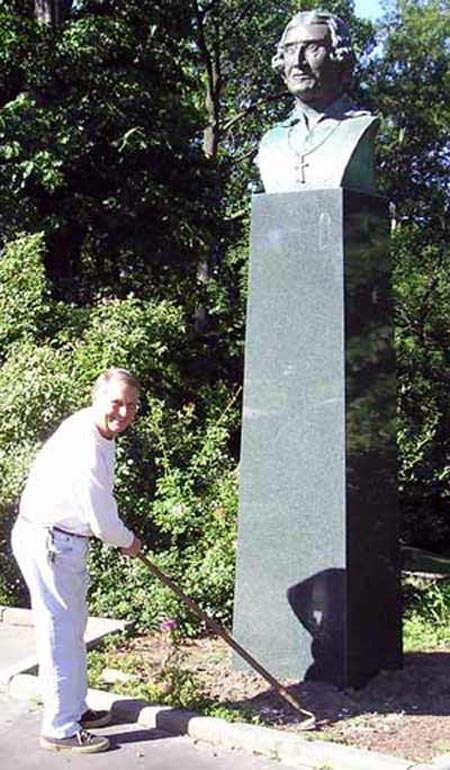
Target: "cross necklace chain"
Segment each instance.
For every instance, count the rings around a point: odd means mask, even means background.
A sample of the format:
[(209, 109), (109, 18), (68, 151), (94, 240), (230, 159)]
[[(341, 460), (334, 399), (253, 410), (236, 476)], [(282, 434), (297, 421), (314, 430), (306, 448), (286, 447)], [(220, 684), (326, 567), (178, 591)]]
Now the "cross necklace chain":
[[(332, 135), (336, 131), (339, 126), (339, 121), (334, 125), (317, 144), (308, 149), (300, 151), (296, 148), (292, 140), (292, 135), (297, 122), (289, 127), (287, 138), (288, 146), (294, 158), (294, 168), (295, 182), (298, 184), (306, 184), (305, 169), (309, 168), (309, 164), (306, 159), (309, 156), (322, 146)], [(308, 131), (304, 144), (306, 144), (311, 135), (314, 130), (315, 126)]]

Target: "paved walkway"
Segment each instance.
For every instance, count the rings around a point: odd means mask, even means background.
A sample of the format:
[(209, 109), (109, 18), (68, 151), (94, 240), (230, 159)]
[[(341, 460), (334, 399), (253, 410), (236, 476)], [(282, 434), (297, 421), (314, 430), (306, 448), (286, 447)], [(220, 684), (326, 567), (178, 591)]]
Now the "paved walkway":
[(0, 671), (7, 670), (16, 666), (20, 670), (24, 670), (27, 666), (28, 661), (32, 666), (35, 661), (34, 629), (32, 625), (21, 625), (20, 627), (16, 625), (2, 622), (0, 625)]
[(45, 751), (40, 748), (38, 740), (40, 720), (40, 709), (31, 707), (26, 702), (13, 700), (5, 691), (0, 691), (0, 754), (4, 770), (33, 770), (37, 768), (66, 768), (98, 770), (170, 770), (287, 770), (286, 766), (274, 761), (242, 753), (219, 750), (202, 743), (195, 743), (185, 736), (173, 736), (156, 729), (145, 729), (135, 723), (116, 724), (97, 732), (109, 736), (112, 744), (112, 749), (104, 753), (92, 755), (70, 755)]
[[(32, 611), (26, 609), (5, 607), (0, 605), (0, 685), (4, 685), (17, 673), (34, 670), (37, 664), (35, 650), (34, 631)], [(124, 630), (131, 625), (125, 621), (91, 617), (88, 621), (85, 638), (88, 647), (93, 646), (106, 636), (115, 632)]]
[[(181, 770), (260, 770), (287, 770), (284, 765), (261, 757), (219, 749), (202, 742), (194, 742), (188, 736), (170, 734), (160, 729), (144, 727), (132, 721), (123, 722), (96, 732), (109, 735), (113, 748), (105, 753), (83, 756), (48, 752), (39, 747), (40, 711), (32, 687), (28, 689), (28, 698), (20, 699), (11, 697), (8, 686), (12, 677), (35, 666), (34, 631), (31, 611), (0, 607), (0, 755), (4, 769), (27, 770), (58, 767), (83, 768), (88, 765), (96, 770), (124, 770)], [(123, 623), (90, 617), (86, 638), (88, 642), (92, 642), (113, 631), (123, 629)], [(28, 677), (28, 683), (33, 682), (34, 677)]]

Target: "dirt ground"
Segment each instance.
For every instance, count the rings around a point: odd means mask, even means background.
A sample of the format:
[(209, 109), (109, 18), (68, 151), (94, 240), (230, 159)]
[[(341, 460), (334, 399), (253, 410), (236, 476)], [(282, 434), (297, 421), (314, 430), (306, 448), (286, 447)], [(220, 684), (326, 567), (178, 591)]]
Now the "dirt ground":
[[(412, 653), (405, 655), (404, 668), (398, 671), (382, 672), (362, 689), (341, 690), (330, 684), (318, 682), (293, 683), (283, 682), (304, 708), (315, 713), (318, 729), (303, 735), (338, 742), (395, 755), (416, 762), (428, 761), (439, 754), (450, 753), (450, 651)], [(284, 730), (295, 731), (299, 729), (300, 718), (289, 705), (273, 692), (259, 675), (237, 671), (232, 666), (230, 650), (222, 640), (210, 638), (183, 642), (179, 652), (182, 667), (193, 673), (207, 696), (226, 706), (240, 707), (259, 715), (264, 724)], [(120, 670), (121, 656), (132, 653), (137, 665), (139, 678), (142, 682), (161, 669), (168, 650), (164, 635), (157, 634), (133, 638), (115, 653), (114, 664)]]

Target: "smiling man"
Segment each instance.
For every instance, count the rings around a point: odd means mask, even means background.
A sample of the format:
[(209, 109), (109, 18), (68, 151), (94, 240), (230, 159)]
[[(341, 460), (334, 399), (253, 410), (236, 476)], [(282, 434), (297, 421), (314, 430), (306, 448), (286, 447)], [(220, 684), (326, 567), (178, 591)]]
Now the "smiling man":
[(45, 443), (34, 461), (21, 499), (19, 516), (12, 533), (13, 551), (29, 589), (36, 630), (36, 645), (44, 708), (42, 725), (41, 746), (49, 750), (91, 754), (109, 748), (109, 739), (89, 733), (88, 728), (102, 727), (109, 723), (109, 713), (90, 710), (86, 704), (87, 689), (86, 656), (84, 636), (87, 620), (87, 591), (89, 584), (86, 561), (89, 538), (95, 536), (110, 545), (120, 547), (123, 555), (136, 556), (141, 548), (140, 540), (121, 522), (113, 494), (115, 451), (115, 438), (132, 424), (137, 413), (139, 388), (136, 380), (126, 369), (112, 368), (103, 373), (94, 384), (92, 405), (77, 412), (66, 419)]
[(349, 100), (347, 94), (351, 84), (354, 61), (349, 31), (343, 21), (333, 14), (322, 11), (305, 11), (295, 15), (284, 30), (272, 63), (274, 69), (280, 73), (295, 101), (293, 110), (288, 119), (276, 125), (264, 135), (260, 144), (257, 160), (266, 193), (285, 192), (306, 189), (343, 186), (370, 192), (374, 191), (374, 138), (378, 125), (378, 119), (366, 111), (357, 109)]

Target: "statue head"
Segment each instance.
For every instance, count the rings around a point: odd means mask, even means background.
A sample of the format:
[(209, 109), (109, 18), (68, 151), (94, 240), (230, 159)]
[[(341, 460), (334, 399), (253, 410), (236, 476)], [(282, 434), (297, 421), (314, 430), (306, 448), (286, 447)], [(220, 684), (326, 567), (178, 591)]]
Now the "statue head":
[(297, 100), (317, 109), (324, 108), (348, 91), (351, 83), (354, 61), (349, 30), (345, 23), (337, 16), (325, 11), (313, 10), (299, 12), (291, 19), (284, 30), (277, 47), (277, 52), (272, 61), (273, 68), (281, 74), (289, 90)]

